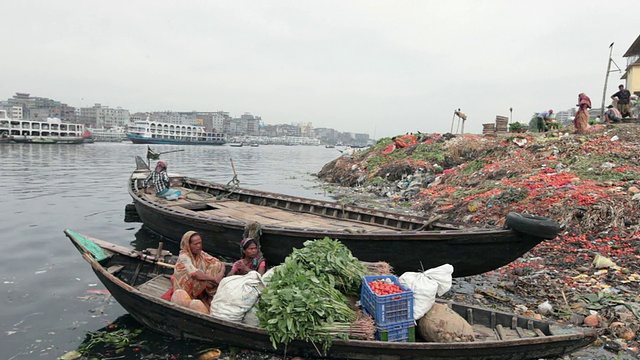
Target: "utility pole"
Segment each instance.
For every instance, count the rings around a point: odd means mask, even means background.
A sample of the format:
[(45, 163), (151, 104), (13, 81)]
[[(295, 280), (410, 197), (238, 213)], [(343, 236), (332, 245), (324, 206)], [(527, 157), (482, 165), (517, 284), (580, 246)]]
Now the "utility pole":
[(608, 78), (610, 71), (612, 59), (611, 57), (612, 55), (612, 50), (614, 43), (613, 41), (609, 46), (610, 50), (610, 54), (609, 55), (607, 68), (604, 85), (602, 98), (600, 115), (600, 119), (604, 119), (604, 109), (606, 93)]
[(509, 125), (509, 123), (512, 123), (512, 113), (513, 109), (511, 106), (509, 110), (510, 112), (509, 120), (507, 125)]

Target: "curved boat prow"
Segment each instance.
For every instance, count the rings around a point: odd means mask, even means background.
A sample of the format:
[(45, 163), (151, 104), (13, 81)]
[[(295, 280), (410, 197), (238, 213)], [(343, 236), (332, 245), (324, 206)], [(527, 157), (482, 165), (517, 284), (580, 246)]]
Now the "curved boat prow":
[(149, 171), (150, 169), (148, 165), (140, 156), (136, 156), (135, 158), (136, 164), (136, 171)]

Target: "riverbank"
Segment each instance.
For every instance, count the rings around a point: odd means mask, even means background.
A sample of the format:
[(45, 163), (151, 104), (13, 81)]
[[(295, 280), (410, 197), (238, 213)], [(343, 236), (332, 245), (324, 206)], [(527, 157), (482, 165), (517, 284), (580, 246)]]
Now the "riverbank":
[(638, 355), (640, 320), (640, 305), (637, 300), (640, 287), (640, 223), (638, 219), (640, 200), (640, 126), (636, 124), (594, 125), (586, 135), (575, 135), (567, 133), (483, 135), (419, 134), (381, 140), (372, 148), (339, 158), (325, 165), (317, 176), (327, 183), (325, 190), (339, 197), (342, 202), (420, 214), (428, 217), (443, 215), (450, 220), (481, 224), (501, 224), (509, 211), (524, 212), (549, 217), (563, 224), (564, 230), (558, 238), (542, 243), (517, 261), (489, 273), (456, 280), (456, 285), (446, 296), (481, 305), (490, 305), (539, 317), (572, 323), (578, 326), (593, 326), (606, 329), (597, 347), (619, 355), (634, 358)]

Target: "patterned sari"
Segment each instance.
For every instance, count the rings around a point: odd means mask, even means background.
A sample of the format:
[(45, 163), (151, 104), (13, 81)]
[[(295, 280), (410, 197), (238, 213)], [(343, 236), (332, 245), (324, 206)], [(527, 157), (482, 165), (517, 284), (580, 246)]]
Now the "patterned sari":
[(190, 247), (190, 239), (197, 232), (193, 231), (188, 231), (183, 236), (180, 245), (180, 253), (174, 270), (173, 281), (174, 290), (183, 289), (194, 299), (205, 297), (212, 297), (215, 293), (218, 287), (213, 282), (196, 280), (191, 276), (198, 270), (215, 277), (218, 273), (224, 269), (224, 264), (216, 258), (202, 251), (198, 256), (194, 256), (191, 252)]
[(589, 126), (589, 113), (588, 111), (591, 107), (591, 103), (590, 98), (583, 93), (580, 93), (578, 99), (578, 105), (579, 109), (576, 114), (574, 120), (574, 126), (577, 134), (582, 134), (586, 133)]

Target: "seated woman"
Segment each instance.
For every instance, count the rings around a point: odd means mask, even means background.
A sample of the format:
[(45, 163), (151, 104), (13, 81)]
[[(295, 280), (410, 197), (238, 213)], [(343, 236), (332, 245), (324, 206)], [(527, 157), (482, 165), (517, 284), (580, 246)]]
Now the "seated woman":
[(202, 238), (200, 234), (194, 231), (188, 231), (183, 236), (180, 245), (180, 251), (178, 259), (174, 269), (173, 282), (174, 295), (182, 289), (192, 299), (200, 299), (208, 308), (220, 282), (224, 276), (225, 272), (225, 266), (220, 260), (208, 254), (202, 250)]
[(159, 160), (157, 163), (155, 168), (143, 182), (143, 187), (146, 189), (149, 185), (153, 185), (156, 192), (156, 196), (164, 198), (168, 200), (175, 200), (181, 197), (181, 191), (177, 190), (170, 189), (170, 179), (167, 173), (167, 163), (163, 160)]
[(242, 258), (234, 263), (228, 275), (244, 275), (251, 271), (256, 271), (262, 275), (266, 272), (266, 262), (262, 256), (256, 241), (252, 238), (246, 238), (241, 241), (240, 245)]

